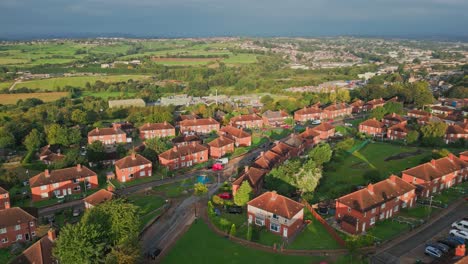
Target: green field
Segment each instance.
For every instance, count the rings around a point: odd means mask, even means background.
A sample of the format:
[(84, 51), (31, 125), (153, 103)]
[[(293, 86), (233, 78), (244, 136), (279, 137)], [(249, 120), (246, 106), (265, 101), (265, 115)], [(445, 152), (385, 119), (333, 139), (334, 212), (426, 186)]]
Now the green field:
[(291, 264), (300, 263), (308, 264), (313, 263), (318, 263), (324, 258), (318, 257), (296, 256), (288, 256), (260, 251), (242, 246), (227, 239), (216, 235), (210, 230), (206, 224), (198, 220), (192, 224), (189, 230), (185, 233), (183, 237), (177, 241), (175, 245), (168, 254), (161, 262), (166, 264), (175, 263), (189, 263), (193, 264), (218, 263), (240, 264), (253, 263), (287, 263)]
[(239, 54), (233, 55), (228, 58), (223, 60), (224, 63), (229, 64), (236, 64), (253, 63), (257, 62), (257, 58), (255, 54), (248, 54), (243, 53)]
[(88, 91), (84, 91), (81, 96), (83, 97), (88, 96), (93, 96), (98, 98), (107, 99), (111, 97), (124, 97), (132, 98), (134, 97), (136, 93), (130, 92), (98, 92)]
[(0, 90), (7, 88), (10, 88), (13, 83), (13, 81), (9, 81), (7, 82), (0, 82)]
[(422, 160), (430, 155), (430, 151), (423, 148), (423, 153), (418, 155), (397, 160), (385, 161), (385, 159), (393, 155), (405, 152), (413, 152), (418, 149), (414, 147), (401, 146), (384, 143), (374, 142), (376, 143), (370, 143), (362, 149), (351, 154), (339, 162), (332, 162), (326, 169), (315, 193), (314, 200), (333, 199), (338, 197), (344, 194), (352, 192), (357, 185), (365, 185), (369, 182), (364, 177), (368, 172), (377, 170), (383, 179), (392, 174), (400, 175), (401, 171), (420, 164)]
[(66, 97), (70, 94), (67, 92), (51, 92), (49, 93), (29, 93), (7, 94), (0, 94), (0, 104), (16, 104), (18, 100), (22, 99), (23, 100), (30, 98), (36, 98), (41, 100), (45, 102), (49, 102), (57, 100), (63, 97)]
[(18, 83), (15, 87), (19, 88), (22, 87), (26, 87), (31, 89), (48, 90), (57, 90), (58, 87), (72, 86), (75, 87), (85, 87), (86, 83), (94, 84), (97, 80), (104, 82), (117, 82), (128, 81), (129, 79), (138, 80), (144, 80), (150, 77), (146, 75), (111, 75), (109, 76), (88, 76), (68, 77), (50, 78), (48, 79), (34, 80)]

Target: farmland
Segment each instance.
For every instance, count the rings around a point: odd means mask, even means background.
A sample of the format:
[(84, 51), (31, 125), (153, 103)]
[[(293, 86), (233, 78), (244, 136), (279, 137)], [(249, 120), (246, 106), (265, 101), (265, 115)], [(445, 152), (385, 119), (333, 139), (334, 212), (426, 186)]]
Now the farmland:
[(7, 94), (0, 94), (0, 104), (16, 104), (18, 100), (22, 99), (23, 100), (30, 98), (36, 98), (41, 100), (45, 102), (49, 102), (57, 100), (63, 97), (64, 97), (68, 96), (68, 92), (51, 92), (49, 93), (29, 93)]

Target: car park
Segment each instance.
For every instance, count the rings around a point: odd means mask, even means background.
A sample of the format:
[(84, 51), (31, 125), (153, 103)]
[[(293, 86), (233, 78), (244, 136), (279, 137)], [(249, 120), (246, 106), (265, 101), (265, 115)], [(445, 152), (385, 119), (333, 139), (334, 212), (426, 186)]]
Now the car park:
[(436, 258), (440, 258), (444, 255), (443, 254), (440, 250), (436, 248), (431, 246), (427, 246), (425, 249), (425, 254)]
[(462, 238), (463, 240), (468, 239), (468, 232), (461, 230), (453, 229), (451, 230), (450, 230), (449, 234), (455, 237)]
[(466, 220), (462, 220), (460, 221), (454, 222), (451, 226), (451, 227), (456, 229), (461, 230), (468, 232), (468, 221)]
[(451, 249), (449, 246), (438, 242), (431, 242), (426, 244), (426, 247), (429, 246), (436, 248), (442, 252), (444, 253), (448, 253)]
[(455, 242), (459, 244), (457, 245), (461, 245), (465, 243), (464, 242), (465, 240), (463, 238), (455, 236), (448, 236), (447, 239)]

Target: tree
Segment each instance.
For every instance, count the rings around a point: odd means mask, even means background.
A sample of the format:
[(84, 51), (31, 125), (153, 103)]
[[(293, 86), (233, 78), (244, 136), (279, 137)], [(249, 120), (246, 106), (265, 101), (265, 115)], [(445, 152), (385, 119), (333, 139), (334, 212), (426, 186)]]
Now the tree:
[(371, 118), (374, 118), (378, 120), (381, 120), (387, 113), (386, 109), (383, 107), (377, 107), (373, 109), (372, 108), (370, 115)]
[(314, 191), (322, 177), (322, 171), (321, 169), (317, 167), (316, 163), (312, 160), (310, 158), (304, 165), (302, 170), (296, 177), (296, 186), (301, 193), (310, 193)]
[(443, 122), (431, 122), (426, 125), (422, 126), (420, 130), (421, 130), (422, 140), (423, 144), (428, 145), (433, 145), (440, 144), (443, 139), (444, 136), (447, 129), (447, 124)]
[(146, 147), (155, 151), (157, 153), (155, 154), (160, 154), (171, 148), (171, 143), (169, 139), (170, 138), (162, 138), (154, 137), (156, 138), (152, 138), (145, 141), (146, 145)]
[(410, 144), (417, 142), (419, 138), (419, 134), (416, 130), (412, 130), (410, 131), (409, 131), (405, 138), (407, 143)]
[(141, 253), (139, 248), (134, 245), (122, 245), (124, 246), (120, 246), (112, 248), (111, 252), (106, 256), (105, 263), (108, 264), (126, 264), (141, 263)]
[(79, 124), (86, 124), (87, 122), (86, 117), (87, 119), (87, 114), (84, 112), (78, 109), (77, 109), (73, 111), (71, 115), (71, 120), (76, 123)]
[(239, 206), (243, 206), (250, 200), (252, 192), (252, 188), (249, 183), (248, 181), (243, 181), (236, 193), (234, 197), (234, 203)]
[(430, 89), (429, 90), (428, 83), (426, 82), (418, 82), (414, 83), (412, 89), (414, 96), (414, 104), (418, 107), (422, 107), (426, 105), (431, 104), (435, 100)]
[(38, 129), (33, 129), (25, 138), (23, 143), (26, 148), (29, 152), (33, 152), (37, 150), (43, 145), (43, 141), (44, 135), (37, 130)]
[(81, 140), (81, 133), (79, 129), (75, 127), (69, 128), (55, 124), (51, 124), (53, 125), (47, 126), (46, 125), (45, 129), (47, 137), (47, 142), (52, 145), (55, 144), (59, 144), (65, 146), (69, 146), (74, 144), (78, 144)]
[(332, 151), (330, 145), (327, 143), (323, 144), (321, 144), (315, 147), (310, 151), (309, 152), (309, 159), (313, 160), (317, 165), (321, 165), (330, 161), (332, 155)]
[(207, 193), (208, 191), (208, 189), (206, 185), (202, 183), (196, 183), (194, 186), (194, 194), (198, 196), (201, 196)]
[(404, 113), (403, 108), (403, 104), (398, 102), (394, 102), (390, 101), (391, 102), (387, 102), (384, 106), (385, 111), (386, 109), (386, 114), (391, 113), (402, 114)]
[(432, 153), (432, 158), (437, 159), (449, 156), (451, 152), (449, 150), (445, 149), (441, 149), (439, 150), (434, 150)]
[(222, 205), (224, 204), (224, 200), (220, 197), (218, 195), (214, 195), (212, 198), (213, 203), (218, 205)]
[(92, 143), (87, 145), (87, 149), (86, 154), (89, 162), (98, 162), (104, 159), (105, 152), (105, 148), (103, 143), (101, 141), (97, 140)]
[(4, 148), (14, 146), (15, 142), (15, 139), (12, 133), (9, 132), (6, 128), (2, 127), (0, 129), (0, 148)]

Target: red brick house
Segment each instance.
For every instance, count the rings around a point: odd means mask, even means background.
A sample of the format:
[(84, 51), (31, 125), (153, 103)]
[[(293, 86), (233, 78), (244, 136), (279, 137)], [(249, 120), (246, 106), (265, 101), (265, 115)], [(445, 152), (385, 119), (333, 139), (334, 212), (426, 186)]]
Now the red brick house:
[(50, 229), (46, 235), (25, 250), (9, 264), (47, 264), (60, 263), (53, 257), (53, 250), (56, 238), (56, 233), (54, 229)]
[(391, 140), (404, 140), (406, 137), (409, 131), (407, 128), (407, 123), (406, 121), (392, 126), (387, 129), (387, 138), (389, 138)]
[(433, 116), (431, 113), (430, 115), (417, 118), (417, 123), (420, 125), (427, 125), (428, 123), (435, 122), (444, 122), (444, 120), (436, 116)]
[(402, 208), (412, 208), (416, 203), (416, 195), (415, 191), (416, 187), (411, 184), (394, 175), (392, 175), (387, 179), (374, 184), (370, 184), (365, 188), (341, 197), (336, 200), (336, 206), (335, 219), (339, 222), (342, 229), (351, 234), (358, 234), (364, 232), (375, 225), (377, 221), (390, 218), (399, 213)]
[(248, 219), (248, 224), (254, 224), (258, 226), (265, 226), (268, 231), (285, 238), (290, 238), (301, 228), (304, 222), (304, 214), (303, 205), (284, 196), (280, 195), (273, 191), (274, 192), (267, 192), (253, 199), (247, 203)]
[(319, 120), (324, 118), (322, 109), (313, 106), (309, 108), (305, 107), (294, 112), (294, 120), (297, 122), (302, 122), (302, 123), (306, 122), (310, 120)]
[(262, 114), (262, 117), (264, 125), (269, 126), (276, 127), (285, 125), (285, 120), (290, 117), (288, 113), (282, 110), (278, 111), (274, 111), (268, 110)]
[(313, 129), (309, 127), (306, 127), (306, 130), (300, 134), (300, 136), (304, 141), (305, 139), (306, 148), (309, 148), (314, 146), (319, 143), (321, 139), (320, 136), (321, 135), (320, 132), (316, 131)]
[(386, 101), (384, 99), (380, 98), (378, 99), (374, 99), (369, 101), (365, 103), (364, 108), (365, 110), (363, 111), (369, 111), (378, 107), (383, 107), (385, 105)]
[(382, 120), (383, 124), (387, 126), (388, 127), (401, 123), (406, 121), (406, 119), (405, 119), (399, 115), (395, 113), (390, 113), (392, 114), (385, 115)]
[(379, 135), (384, 135), (386, 131), (386, 127), (384, 123), (380, 122), (374, 118), (365, 121), (359, 124), (359, 132), (370, 135), (374, 136)]
[(159, 162), (161, 166), (164, 166), (171, 170), (177, 169), (179, 168), (190, 167), (199, 163), (208, 161), (208, 149), (204, 146), (197, 143), (192, 143), (187, 145), (175, 146), (169, 150), (164, 152), (159, 155)]
[(349, 105), (345, 103), (334, 103), (324, 108), (323, 111), (324, 118), (333, 119), (338, 117), (347, 116), (352, 114), (352, 110), (353, 108)]
[(449, 156), (428, 162), (406, 170), (402, 172), (402, 179), (407, 182), (419, 186), (419, 195), (423, 197), (429, 197), (433, 194), (437, 193), (444, 189), (468, 180), (468, 163), (450, 153)]
[(192, 144), (194, 142), (201, 144), (202, 143), (202, 139), (197, 135), (186, 135), (182, 134), (182, 135), (176, 137), (171, 140), (172, 144), (176, 146)]
[(468, 162), (468, 151), (465, 151), (459, 154), (459, 158), (463, 161)]
[(450, 107), (444, 106), (432, 106), (431, 108), (431, 112), (434, 114), (440, 114), (446, 116), (452, 115), (454, 112), (456, 110)]
[(0, 248), (5, 248), (10, 246), (16, 242), (21, 242), (32, 241), (36, 235), (37, 219), (22, 209), (18, 207), (9, 208), (0, 210)]
[(159, 138), (166, 137), (174, 137), (175, 135), (175, 129), (172, 125), (167, 122), (163, 122), (165, 123), (147, 123), (143, 125), (139, 128), (140, 134), (140, 138), (143, 140), (149, 139), (157, 137)]
[(350, 105), (352, 108), (352, 113), (362, 113), (360, 112), (365, 111), (364, 104), (365, 106), (365, 102), (361, 100), (357, 100), (350, 104)]
[(269, 150), (265, 152), (262, 151), (258, 157), (254, 162), (252, 166), (263, 169), (268, 170), (272, 169), (275, 166), (279, 164), (280, 160), (282, 160), (282, 157), (276, 153), (270, 150)]
[(277, 141), (273, 147), (269, 150), (279, 155), (280, 156), (279, 163), (281, 163), (290, 158), (293, 157), (297, 156), (297, 151), (291, 146), (283, 142), (279, 141)]
[(62, 160), (66, 157), (65, 156), (61, 154), (61, 146), (59, 145), (48, 145), (41, 148), (39, 154), (39, 160), (43, 162), (45, 164), (49, 165)]
[(262, 117), (259, 116), (254, 113), (253, 114), (236, 116), (231, 118), (230, 121), (230, 125), (240, 128), (240, 127), (247, 128), (258, 128), (263, 127), (263, 121)]
[(320, 136), (319, 136), (321, 140), (326, 140), (331, 137), (335, 134), (335, 127), (332, 125), (328, 123), (321, 123), (321, 124), (317, 126), (312, 128), (315, 132), (316, 131), (320, 133)]
[(407, 115), (409, 116), (407, 117), (417, 118), (417, 119), (425, 117), (429, 117), (431, 114), (425, 111), (419, 110), (413, 109), (415, 110), (412, 110), (408, 111)]
[(88, 196), (83, 199), (85, 206), (86, 209), (90, 209), (98, 205), (107, 201), (112, 200), (115, 195), (115, 194), (105, 189), (100, 189), (100, 190)]
[(232, 139), (236, 141), (235, 142), (236, 147), (243, 146), (250, 146), (251, 144), (252, 138), (250, 134), (246, 132), (241, 128), (237, 128), (232, 126), (226, 126), (222, 128), (221, 128), (218, 134), (221, 136), (224, 136)]
[(47, 170), (34, 176), (29, 180), (32, 196), (32, 201), (40, 201), (55, 197), (61, 197), (73, 194), (81, 193), (82, 191), (80, 183), (84, 183), (84, 189), (93, 189), (98, 187), (98, 178), (96, 173), (85, 166), (78, 164), (78, 166), (61, 169), (51, 171)]
[(454, 124), (448, 126), (445, 135), (445, 140), (446, 144), (455, 142), (461, 139), (463, 139), (467, 140), (468, 138), (468, 130), (464, 129), (460, 126), (456, 124)]
[(234, 149), (235, 141), (226, 137), (222, 136), (221, 136), (208, 143), (210, 152), (210, 156), (213, 158), (220, 158), (226, 154), (234, 152)]
[(213, 131), (217, 131), (221, 128), (219, 122), (214, 119), (210, 117), (211, 118), (198, 119), (188, 120), (184, 120), (179, 123), (180, 129), (180, 133), (189, 133), (193, 132), (203, 134), (207, 134), (212, 132)]
[(296, 134), (291, 134), (285, 138), (281, 140), (281, 142), (291, 147), (289, 152), (291, 157), (293, 157), (298, 156), (303, 154), (306, 148), (306, 142), (300, 135)]
[(115, 162), (116, 177), (118, 181), (123, 182), (131, 181), (143, 177), (148, 177), (152, 176), (152, 163), (147, 159), (141, 155), (134, 153), (129, 156), (123, 158)]
[(1, 187), (0, 188), (0, 210), (8, 208), (10, 208), (10, 201), (9, 192)]
[(88, 133), (88, 144), (92, 144), (95, 141), (100, 141), (104, 144), (107, 145), (111, 145), (119, 143), (127, 143), (127, 136), (125, 132), (121, 129), (117, 127), (112, 127), (114, 128), (96, 128)]
[(268, 173), (268, 170), (252, 167), (245, 166), (244, 168), (244, 172), (232, 183), (232, 191), (233, 197), (244, 181), (247, 181), (252, 188), (254, 196), (258, 195), (261, 190), (262, 189), (264, 176)]

